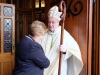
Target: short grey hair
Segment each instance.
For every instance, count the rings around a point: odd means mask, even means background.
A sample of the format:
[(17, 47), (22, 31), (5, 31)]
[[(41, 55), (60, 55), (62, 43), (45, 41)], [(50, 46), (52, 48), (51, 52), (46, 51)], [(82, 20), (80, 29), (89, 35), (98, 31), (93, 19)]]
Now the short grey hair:
[(48, 30), (46, 26), (43, 22), (37, 20), (33, 22), (30, 26), (30, 35), (34, 36), (35, 35), (44, 35)]

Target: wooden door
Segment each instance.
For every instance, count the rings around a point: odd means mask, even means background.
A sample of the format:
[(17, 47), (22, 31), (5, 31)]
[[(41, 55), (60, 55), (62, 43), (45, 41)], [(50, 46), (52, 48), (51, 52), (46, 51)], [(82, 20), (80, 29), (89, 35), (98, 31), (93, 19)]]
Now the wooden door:
[(14, 66), (14, 56), (15, 44), (14, 40), (15, 42), (15, 37), (14, 39), (15, 35), (15, 26), (14, 28), (15, 24), (14, 26), (15, 22), (15, 19), (14, 21), (15, 17), (15, 6), (10, 4), (8, 4), (0, 3), (0, 75), (12, 75), (12, 71)]

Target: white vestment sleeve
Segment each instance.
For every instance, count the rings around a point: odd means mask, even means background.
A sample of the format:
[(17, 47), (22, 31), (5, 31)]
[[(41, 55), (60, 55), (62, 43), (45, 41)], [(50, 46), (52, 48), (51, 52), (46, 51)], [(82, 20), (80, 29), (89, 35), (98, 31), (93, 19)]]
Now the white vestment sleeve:
[(64, 60), (66, 60), (73, 54), (68, 51), (67, 50), (64, 58)]

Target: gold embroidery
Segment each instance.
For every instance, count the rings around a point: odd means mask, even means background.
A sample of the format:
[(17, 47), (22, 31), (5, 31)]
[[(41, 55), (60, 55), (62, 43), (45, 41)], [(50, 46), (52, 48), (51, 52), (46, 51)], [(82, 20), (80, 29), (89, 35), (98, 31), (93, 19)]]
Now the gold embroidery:
[(54, 36), (52, 34), (52, 39), (50, 49), (53, 47), (54, 41)]

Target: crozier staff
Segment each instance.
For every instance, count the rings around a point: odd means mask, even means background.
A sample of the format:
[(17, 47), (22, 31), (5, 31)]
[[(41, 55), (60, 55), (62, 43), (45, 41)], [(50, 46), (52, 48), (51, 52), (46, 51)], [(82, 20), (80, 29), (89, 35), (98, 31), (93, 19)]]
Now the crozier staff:
[[(63, 41), (64, 31), (64, 23), (66, 15), (66, 5), (64, 1), (62, 0), (61, 1), (59, 5), (59, 9), (62, 13), (61, 17), (60, 15), (61, 19), (61, 36), (60, 45), (63, 45)], [(62, 52), (60, 50), (59, 61), (59, 66), (58, 71), (58, 75), (61, 75), (61, 71), (62, 61)], [(65, 53), (66, 53), (66, 52), (65, 51)]]

